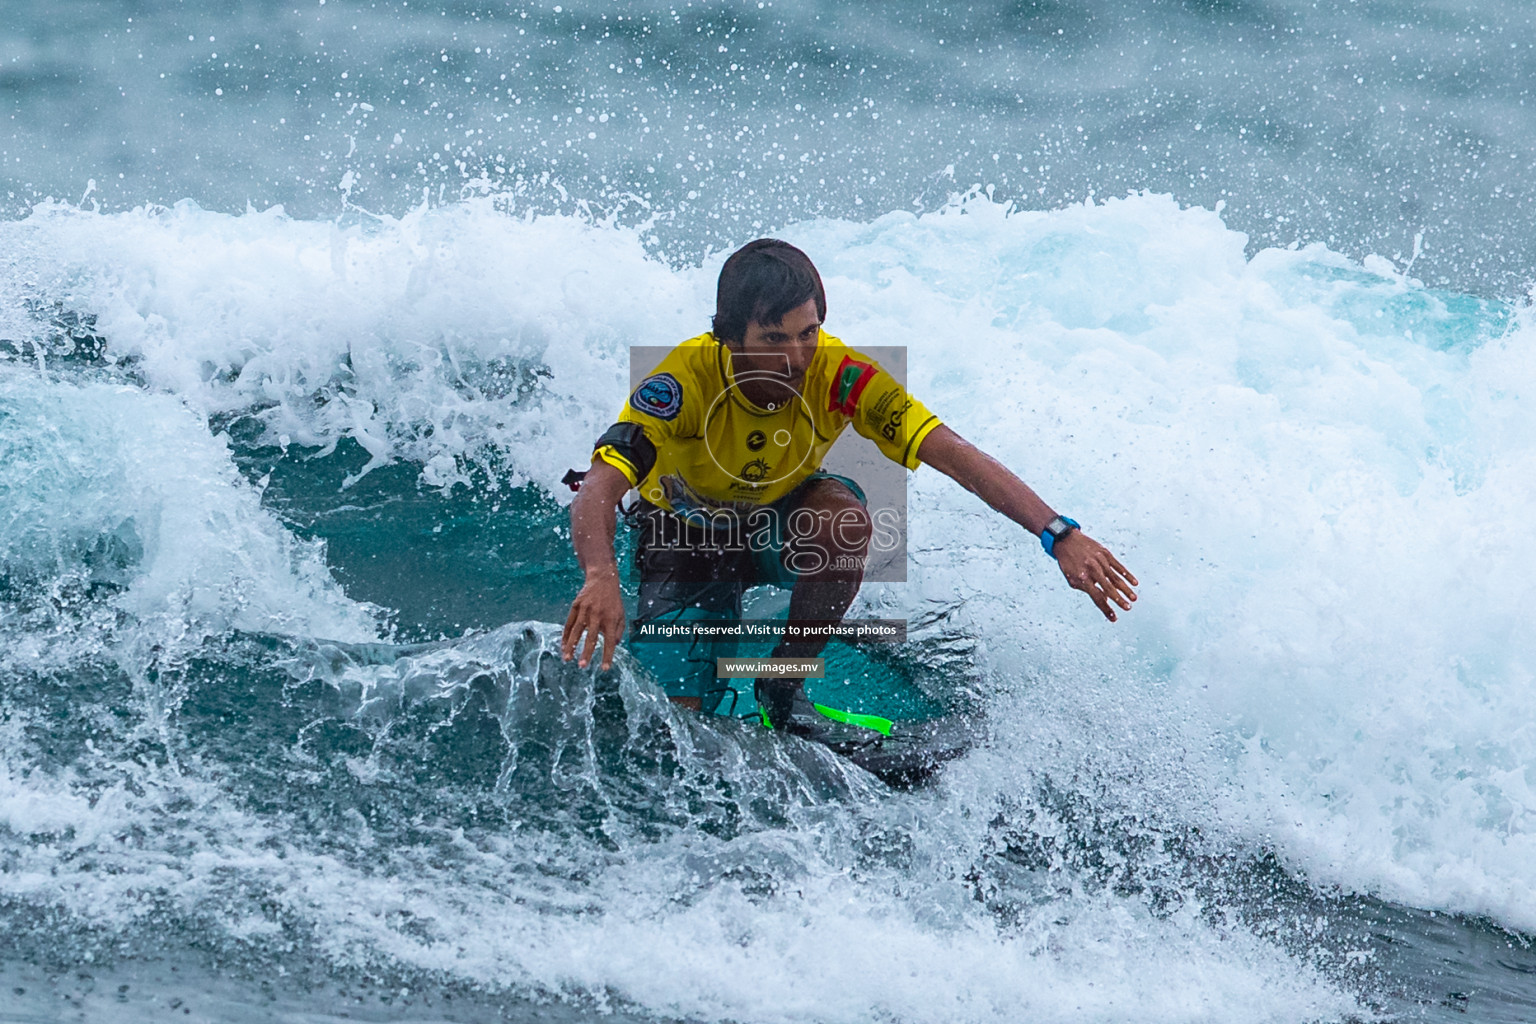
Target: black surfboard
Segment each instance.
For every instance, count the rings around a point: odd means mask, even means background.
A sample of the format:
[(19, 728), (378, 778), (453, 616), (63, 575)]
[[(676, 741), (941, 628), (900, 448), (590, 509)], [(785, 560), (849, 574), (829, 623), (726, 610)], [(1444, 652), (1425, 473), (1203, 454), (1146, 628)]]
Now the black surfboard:
[(829, 749), (895, 788), (909, 788), (926, 782), (948, 762), (960, 757), (984, 738), (980, 721), (970, 716), (952, 715), (936, 719), (893, 722), (890, 735), (872, 734), (869, 740), (855, 744), (829, 745)]

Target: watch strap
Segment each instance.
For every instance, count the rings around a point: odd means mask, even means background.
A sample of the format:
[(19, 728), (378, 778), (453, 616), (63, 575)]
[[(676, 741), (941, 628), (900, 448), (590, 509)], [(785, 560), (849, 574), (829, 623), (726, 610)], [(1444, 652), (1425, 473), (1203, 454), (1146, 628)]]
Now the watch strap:
[(1080, 528), (1078, 522), (1068, 517), (1058, 516), (1050, 521), (1040, 533), (1040, 538), (1044, 551), (1053, 558), (1057, 557), (1054, 551), (1055, 544), (1059, 539)]

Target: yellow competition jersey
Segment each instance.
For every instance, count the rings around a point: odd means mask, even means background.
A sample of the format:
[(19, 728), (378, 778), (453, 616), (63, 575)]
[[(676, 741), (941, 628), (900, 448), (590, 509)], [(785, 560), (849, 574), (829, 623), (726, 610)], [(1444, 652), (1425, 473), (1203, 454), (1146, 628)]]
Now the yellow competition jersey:
[(801, 392), (777, 409), (764, 409), (749, 401), (736, 385), (730, 351), (708, 332), (682, 343), (636, 388), (620, 415), (620, 421), (639, 425), (658, 453), (653, 469), (640, 481), (635, 466), (611, 445), (598, 448), (595, 455), (619, 469), (649, 502), (678, 513), (726, 508), (742, 511), (777, 501), (819, 468), (827, 452), (849, 423), (891, 459), (911, 469), (918, 467), (917, 448), (940, 421), (876, 363), (822, 330)]

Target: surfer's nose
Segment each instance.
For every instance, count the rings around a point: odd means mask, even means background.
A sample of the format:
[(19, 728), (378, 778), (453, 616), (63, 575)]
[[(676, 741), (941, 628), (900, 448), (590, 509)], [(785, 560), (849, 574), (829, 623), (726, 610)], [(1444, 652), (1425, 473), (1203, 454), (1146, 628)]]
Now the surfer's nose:
[(795, 380), (803, 379), (807, 371), (814, 353), (814, 348), (806, 349), (797, 347), (790, 352), (788, 362), (789, 376)]

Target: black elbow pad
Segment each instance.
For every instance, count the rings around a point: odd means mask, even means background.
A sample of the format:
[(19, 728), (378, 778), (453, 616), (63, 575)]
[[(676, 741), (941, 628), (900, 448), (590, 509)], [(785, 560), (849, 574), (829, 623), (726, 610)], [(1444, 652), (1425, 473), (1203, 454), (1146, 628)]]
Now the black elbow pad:
[(594, 450), (607, 446), (611, 447), (635, 468), (638, 480), (645, 480), (657, 461), (657, 450), (638, 423), (620, 422), (610, 427), (595, 443)]

